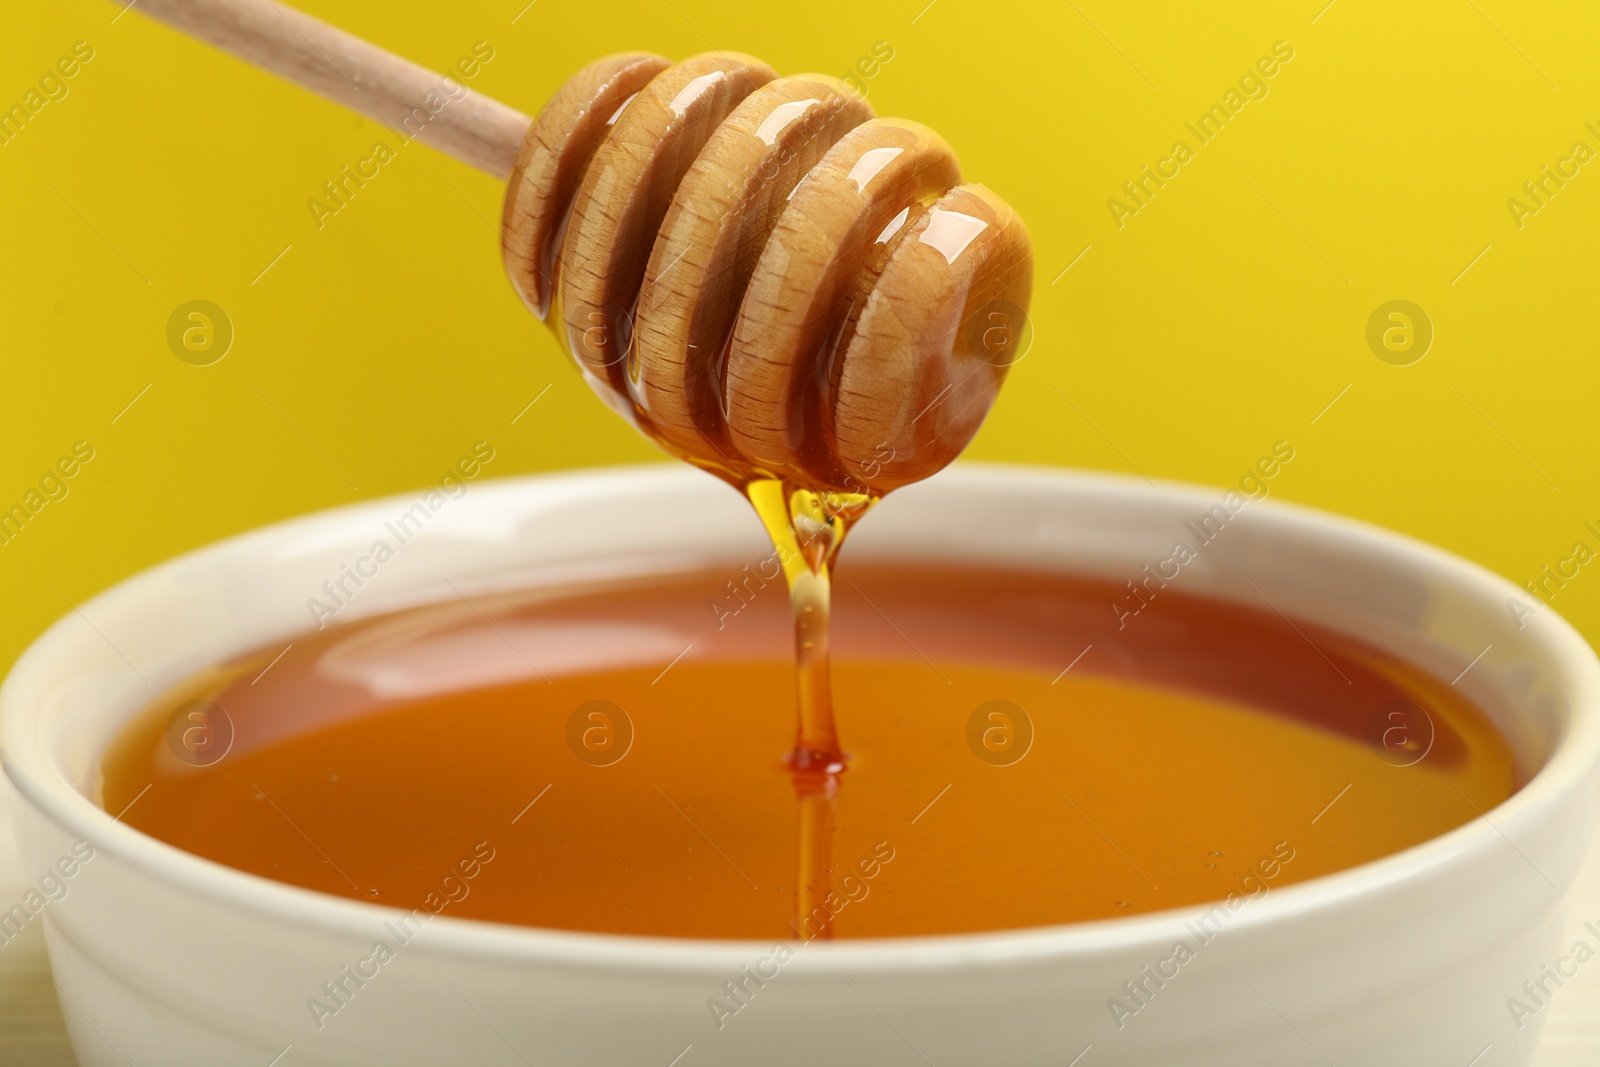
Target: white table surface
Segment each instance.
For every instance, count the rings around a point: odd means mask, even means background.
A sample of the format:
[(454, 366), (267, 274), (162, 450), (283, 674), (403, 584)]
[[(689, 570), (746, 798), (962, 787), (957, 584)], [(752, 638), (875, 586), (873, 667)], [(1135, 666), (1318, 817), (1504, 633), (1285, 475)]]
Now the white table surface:
[[(73, 1067), (75, 1062), (65, 1035), (61, 1008), (49, 981), (40, 923), (35, 922), (20, 937), (0, 947), (0, 1065), (7, 1067)], [(1548, 1009), (1547, 1029), (1534, 1067), (1600, 1067), (1600, 967), (1587, 967), (1565, 985)], [(1581, 930), (1585, 920), (1600, 923), (1600, 843), (1598, 839), (1575, 889), (1567, 923), (1571, 936), (1563, 941), (1567, 944), (1587, 935)], [(10, 852), (8, 814), (0, 804), (0, 899), (13, 900), (26, 888), (17, 884), (19, 873)]]

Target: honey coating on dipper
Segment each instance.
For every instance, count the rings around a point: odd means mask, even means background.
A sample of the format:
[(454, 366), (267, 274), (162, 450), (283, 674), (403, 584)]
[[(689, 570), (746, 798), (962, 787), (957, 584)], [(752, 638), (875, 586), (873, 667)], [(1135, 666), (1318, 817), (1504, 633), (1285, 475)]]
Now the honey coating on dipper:
[(627, 361), (629, 391), (659, 435), (685, 451), (729, 455), (723, 412), (722, 372), (728, 343), (749, 283), (777, 222), (790, 206), (796, 185), (847, 132), (873, 116), (870, 107), (836, 79), (820, 74), (778, 79), (753, 92), (714, 133), (684, 178), (656, 242), (639, 299), (634, 342)]
[(670, 64), (664, 57), (646, 53), (623, 53), (598, 61), (564, 84), (543, 109), (524, 140), (508, 184), (503, 213), (503, 251), (508, 275), (519, 295), (542, 321), (548, 318), (554, 297), (554, 280), (567, 214), (589, 160), (628, 101)]
[(950, 146), (931, 129), (906, 120), (880, 119), (850, 131), (805, 178), (768, 243), (751, 283), (746, 307), (733, 335), (727, 368), (728, 420), (737, 447), (756, 464), (794, 482), (856, 488), (835, 473), (834, 451), (825, 423), (854, 309), (866, 305), (888, 256), (904, 235), (904, 219), (960, 180), (959, 166)]
[(593, 384), (605, 382), (607, 399), (625, 413), (632, 410), (623, 374), (639, 292), (656, 236), (684, 176), (710, 137), (743, 99), (776, 76), (760, 61), (735, 54), (715, 53), (695, 57), (661, 72), (623, 108), (604, 141), (597, 148), (572, 204), (561, 253), (558, 286), (567, 348)]
[(825, 496), (871, 499), (940, 470), (966, 446), (987, 412), (1011, 362), (1031, 289), (1031, 245), (1024, 225), (1004, 202), (980, 186), (964, 185), (952, 149), (933, 131), (910, 120), (879, 118), (836, 79), (816, 74), (782, 78), (753, 58), (719, 51), (666, 67), (659, 57), (631, 54), (603, 58), (576, 74), (534, 121), (508, 188), (503, 248), (514, 286), (557, 334), (585, 378), (610, 406), (669, 451), (743, 489), (766, 479)]

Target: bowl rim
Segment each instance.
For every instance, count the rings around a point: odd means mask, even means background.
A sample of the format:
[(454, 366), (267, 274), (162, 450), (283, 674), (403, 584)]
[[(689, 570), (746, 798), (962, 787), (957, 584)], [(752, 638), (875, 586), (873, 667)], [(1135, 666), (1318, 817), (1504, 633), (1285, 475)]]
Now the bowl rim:
[[(1068, 957), (1087, 958), (1169, 945), (1186, 934), (1185, 923), (1217, 907), (1218, 901), (1130, 916), (998, 931), (865, 939), (825, 943), (772, 939), (680, 938), (559, 930), (432, 914), (423, 952), (488, 961), (721, 976), (782, 943), (800, 946), (785, 970), (827, 975), (1010, 964)], [(1440, 878), (1562, 814), (1600, 766), (1600, 659), (1573, 627), (1548, 607), (1525, 621), (1524, 638), (1539, 645), (1566, 697), (1570, 715), (1545, 763), (1509, 799), (1445, 834), (1364, 864), (1274, 889), (1232, 914), (1230, 931), (1278, 927), (1300, 915), (1367, 901), (1398, 885)], [(365, 937), (382, 923), (412, 911), (330, 895), (248, 873), (196, 856), (125, 825), (78, 791), (38, 742), (45, 709), (22, 706), (19, 692), (72, 640), (69, 611), (29, 645), (0, 688), (0, 765), (18, 794), (51, 822), (185, 896), (198, 896), (266, 918), (338, 935)], [(1521, 596), (1523, 590), (1477, 564), (1419, 540), (1358, 520), (1271, 497), (1253, 502), (1256, 529), (1270, 525), (1306, 537), (1335, 537), (1395, 564), (1408, 563), (1447, 577), (1464, 591), (1493, 599)], [(1010, 464), (957, 463), (921, 491), (978, 489), (1215, 504), (1217, 491), (1199, 485), (1097, 472)], [(411, 498), (399, 494), (326, 509), (258, 527), (194, 549), (127, 577), (78, 607), (78, 612), (139, 595), (136, 585), (207, 556), (218, 557), (358, 521), (363, 513)], [(499, 478), (481, 487), (489, 506), (530, 493), (556, 494), (576, 488), (611, 498), (641, 487), (660, 490), (666, 478), (684, 482), (675, 492), (700, 491), (722, 484), (690, 469), (654, 463)]]

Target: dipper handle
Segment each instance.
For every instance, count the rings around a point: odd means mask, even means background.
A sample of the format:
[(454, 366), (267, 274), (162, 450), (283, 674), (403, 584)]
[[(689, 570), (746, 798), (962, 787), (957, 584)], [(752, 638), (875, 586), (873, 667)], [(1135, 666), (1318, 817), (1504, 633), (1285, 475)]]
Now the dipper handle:
[[(444, 78), (396, 55), (275, 0), (136, 0), (137, 10), (431, 146), (503, 180), (508, 177), (531, 120), (523, 113)], [(435, 112), (426, 105), (430, 95), (448, 102)]]

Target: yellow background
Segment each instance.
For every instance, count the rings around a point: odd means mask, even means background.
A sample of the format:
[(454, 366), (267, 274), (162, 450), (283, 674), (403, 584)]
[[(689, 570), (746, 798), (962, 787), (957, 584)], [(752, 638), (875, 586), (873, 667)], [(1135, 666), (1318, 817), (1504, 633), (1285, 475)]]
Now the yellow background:
[[(606, 51), (648, 48), (677, 58), (714, 47), (756, 53), (783, 71), (843, 74), (885, 40), (895, 55), (867, 84), (878, 113), (914, 116), (946, 134), (970, 176), (1012, 200), (1036, 243), (1035, 340), (969, 455), (1230, 484), (1281, 438), (1298, 453), (1273, 483), (1274, 495), (1361, 517), (1437, 543), (1520, 581), (1562, 558), (1600, 515), (1594, 404), (1600, 382), (1594, 330), (1600, 162), (1591, 163), (1519, 231), (1505, 201), (1600, 126), (1600, 10), (1589, 4), (1462, 0), (1393, 4), (1362, 0), (1134, 7), (1098, 0), (1030, 4), (829, 0), (805, 5), (693, 0), (389, 3), (313, 0), (309, 11), (438, 70), (487, 40), (497, 54), (470, 85), (532, 113), (575, 68)], [(411, 145), (319, 233), (305, 203), (342, 167), (368, 155), (380, 128), (143, 18), (100, 0), (15, 5), (0, 36), (0, 105), (16, 104), (74, 41), (88, 40), (96, 56), (0, 155), (0, 506), (16, 503), (76, 440), (89, 440), (97, 458), (0, 553), (0, 667), (68, 606), (147, 565), (215, 539), (287, 516), (432, 483), (479, 438), (498, 449), (487, 476), (660, 458), (586, 389), (504, 280), (497, 249), (500, 184), (421, 145)], [(237, 330), (231, 353), (209, 368), (180, 363), (164, 340), (169, 313), (196, 297), (222, 305)], [(1381, 363), (1364, 340), (1370, 312), (1397, 297), (1424, 307), (1437, 331), (1431, 351), (1412, 367)], [(1213, 143), (1200, 148), (1185, 129), (1280, 39), (1296, 53)], [(1182, 136), (1197, 156), (1119, 231), (1105, 202)], [(1600, 564), (1589, 565), (1553, 602), (1592, 637), (1600, 633)]]

